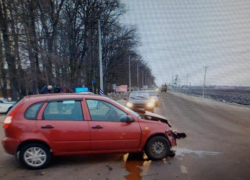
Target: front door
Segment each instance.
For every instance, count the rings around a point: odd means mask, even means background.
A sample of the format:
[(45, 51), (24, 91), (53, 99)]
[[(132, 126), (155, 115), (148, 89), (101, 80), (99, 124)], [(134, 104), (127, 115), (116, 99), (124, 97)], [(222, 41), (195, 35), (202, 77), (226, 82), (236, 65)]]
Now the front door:
[(91, 151), (120, 152), (137, 151), (140, 141), (141, 136), (141, 132), (140, 127), (137, 121), (131, 123), (121, 122), (120, 120), (127, 115), (126, 113), (112, 104), (104, 101), (94, 100), (90, 99), (86, 100), (88, 107), (91, 120), (89, 123), (91, 135)]
[(49, 140), (53, 147), (52, 148), (56, 153), (65, 154), (85, 152), (90, 150), (90, 135), (89, 126), (88, 122), (84, 120), (82, 108), (82, 100), (70, 100), (61, 100), (51, 101), (47, 103), (43, 106), (42, 110), (44, 110), (41, 116), (37, 121), (37, 127), (44, 136)]

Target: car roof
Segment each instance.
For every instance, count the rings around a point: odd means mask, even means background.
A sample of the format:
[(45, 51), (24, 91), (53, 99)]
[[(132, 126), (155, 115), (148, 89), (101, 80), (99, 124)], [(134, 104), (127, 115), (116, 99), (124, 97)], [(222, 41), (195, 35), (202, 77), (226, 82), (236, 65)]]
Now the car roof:
[(41, 94), (25, 96), (24, 99), (32, 100), (36, 100), (40, 101), (39, 100), (43, 101), (57, 99), (65, 99), (63, 98), (67, 99), (82, 98), (90, 98), (106, 100), (109, 99), (108, 97), (99, 95), (91, 94), (69, 93), (57, 93), (55, 94)]
[(90, 94), (94, 95), (94, 93), (92, 92), (80, 92), (77, 94)]

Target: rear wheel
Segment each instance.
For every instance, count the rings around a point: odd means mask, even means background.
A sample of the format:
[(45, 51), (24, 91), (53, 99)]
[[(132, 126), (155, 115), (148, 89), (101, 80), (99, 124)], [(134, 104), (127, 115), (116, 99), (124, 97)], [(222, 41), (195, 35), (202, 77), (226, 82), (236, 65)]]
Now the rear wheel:
[(172, 152), (171, 150), (168, 156), (171, 157), (175, 157), (176, 153), (175, 155), (175, 151), (172, 150)]
[(156, 136), (149, 140), (147, 144), (146, 145), (145, 149), (146, 155), (150, 158), (148, 159), (156, 160), (160, 160), (166, 157), (170, 152), (170, 145), (168, 141), (165, 137), (160, 136)]
[(32, 143), (25, 146), (20, 150), (19, 157), (21, 163), (25, 166), (30, 169), (38, 169), (46, 167), (49, 163), (51, 158), (51, 154), (49, 148), (41, 144), (37, 143)]

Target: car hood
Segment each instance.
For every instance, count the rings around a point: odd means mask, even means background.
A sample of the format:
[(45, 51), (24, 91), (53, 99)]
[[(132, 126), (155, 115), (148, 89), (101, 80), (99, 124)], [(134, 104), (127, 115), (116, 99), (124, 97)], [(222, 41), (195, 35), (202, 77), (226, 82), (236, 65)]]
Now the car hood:
[(128, 101), (134, 104), (145, 104), (150, 100), (148, 99), (129, 99)]
[[(157, 121), (159, 121), (166, 124), (170, 127), (172, 127), (167, 119), (163, 116), (153, 113), (146, 111), (142, 112), (144, 111), (141, 111), (139, 112), (144, 120)], [(174, 131), (173, 135), (178, 139), (185, 138), (187, 137), (186, 133)]]
[(162, 116), (158, 114), (147, 111), (145, 111), (145, 115), (148, 116), (154, 117), (159, 119), (166, 120), (167, 120), (166, 117)]
[(170, 123), (169, 122), (166, 118), (167, 117), (161, 116), (161, 115), (149, 112), (148, 111), (138, 110), (139, 111), (135, 111), (137, 112), (141, 115), (142, 119), (154, 121), (159, 121), (166, 124), (170, 127), (171, 127)]

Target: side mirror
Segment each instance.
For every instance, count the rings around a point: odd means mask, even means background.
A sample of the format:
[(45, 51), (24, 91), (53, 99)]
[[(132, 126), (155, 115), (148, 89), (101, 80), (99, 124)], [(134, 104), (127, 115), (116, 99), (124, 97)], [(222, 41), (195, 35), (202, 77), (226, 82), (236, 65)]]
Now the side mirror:
[(129, 123), (135, 122), (134, 118), (129, 115), (128, 115), (124, 117), (119, 121)]

